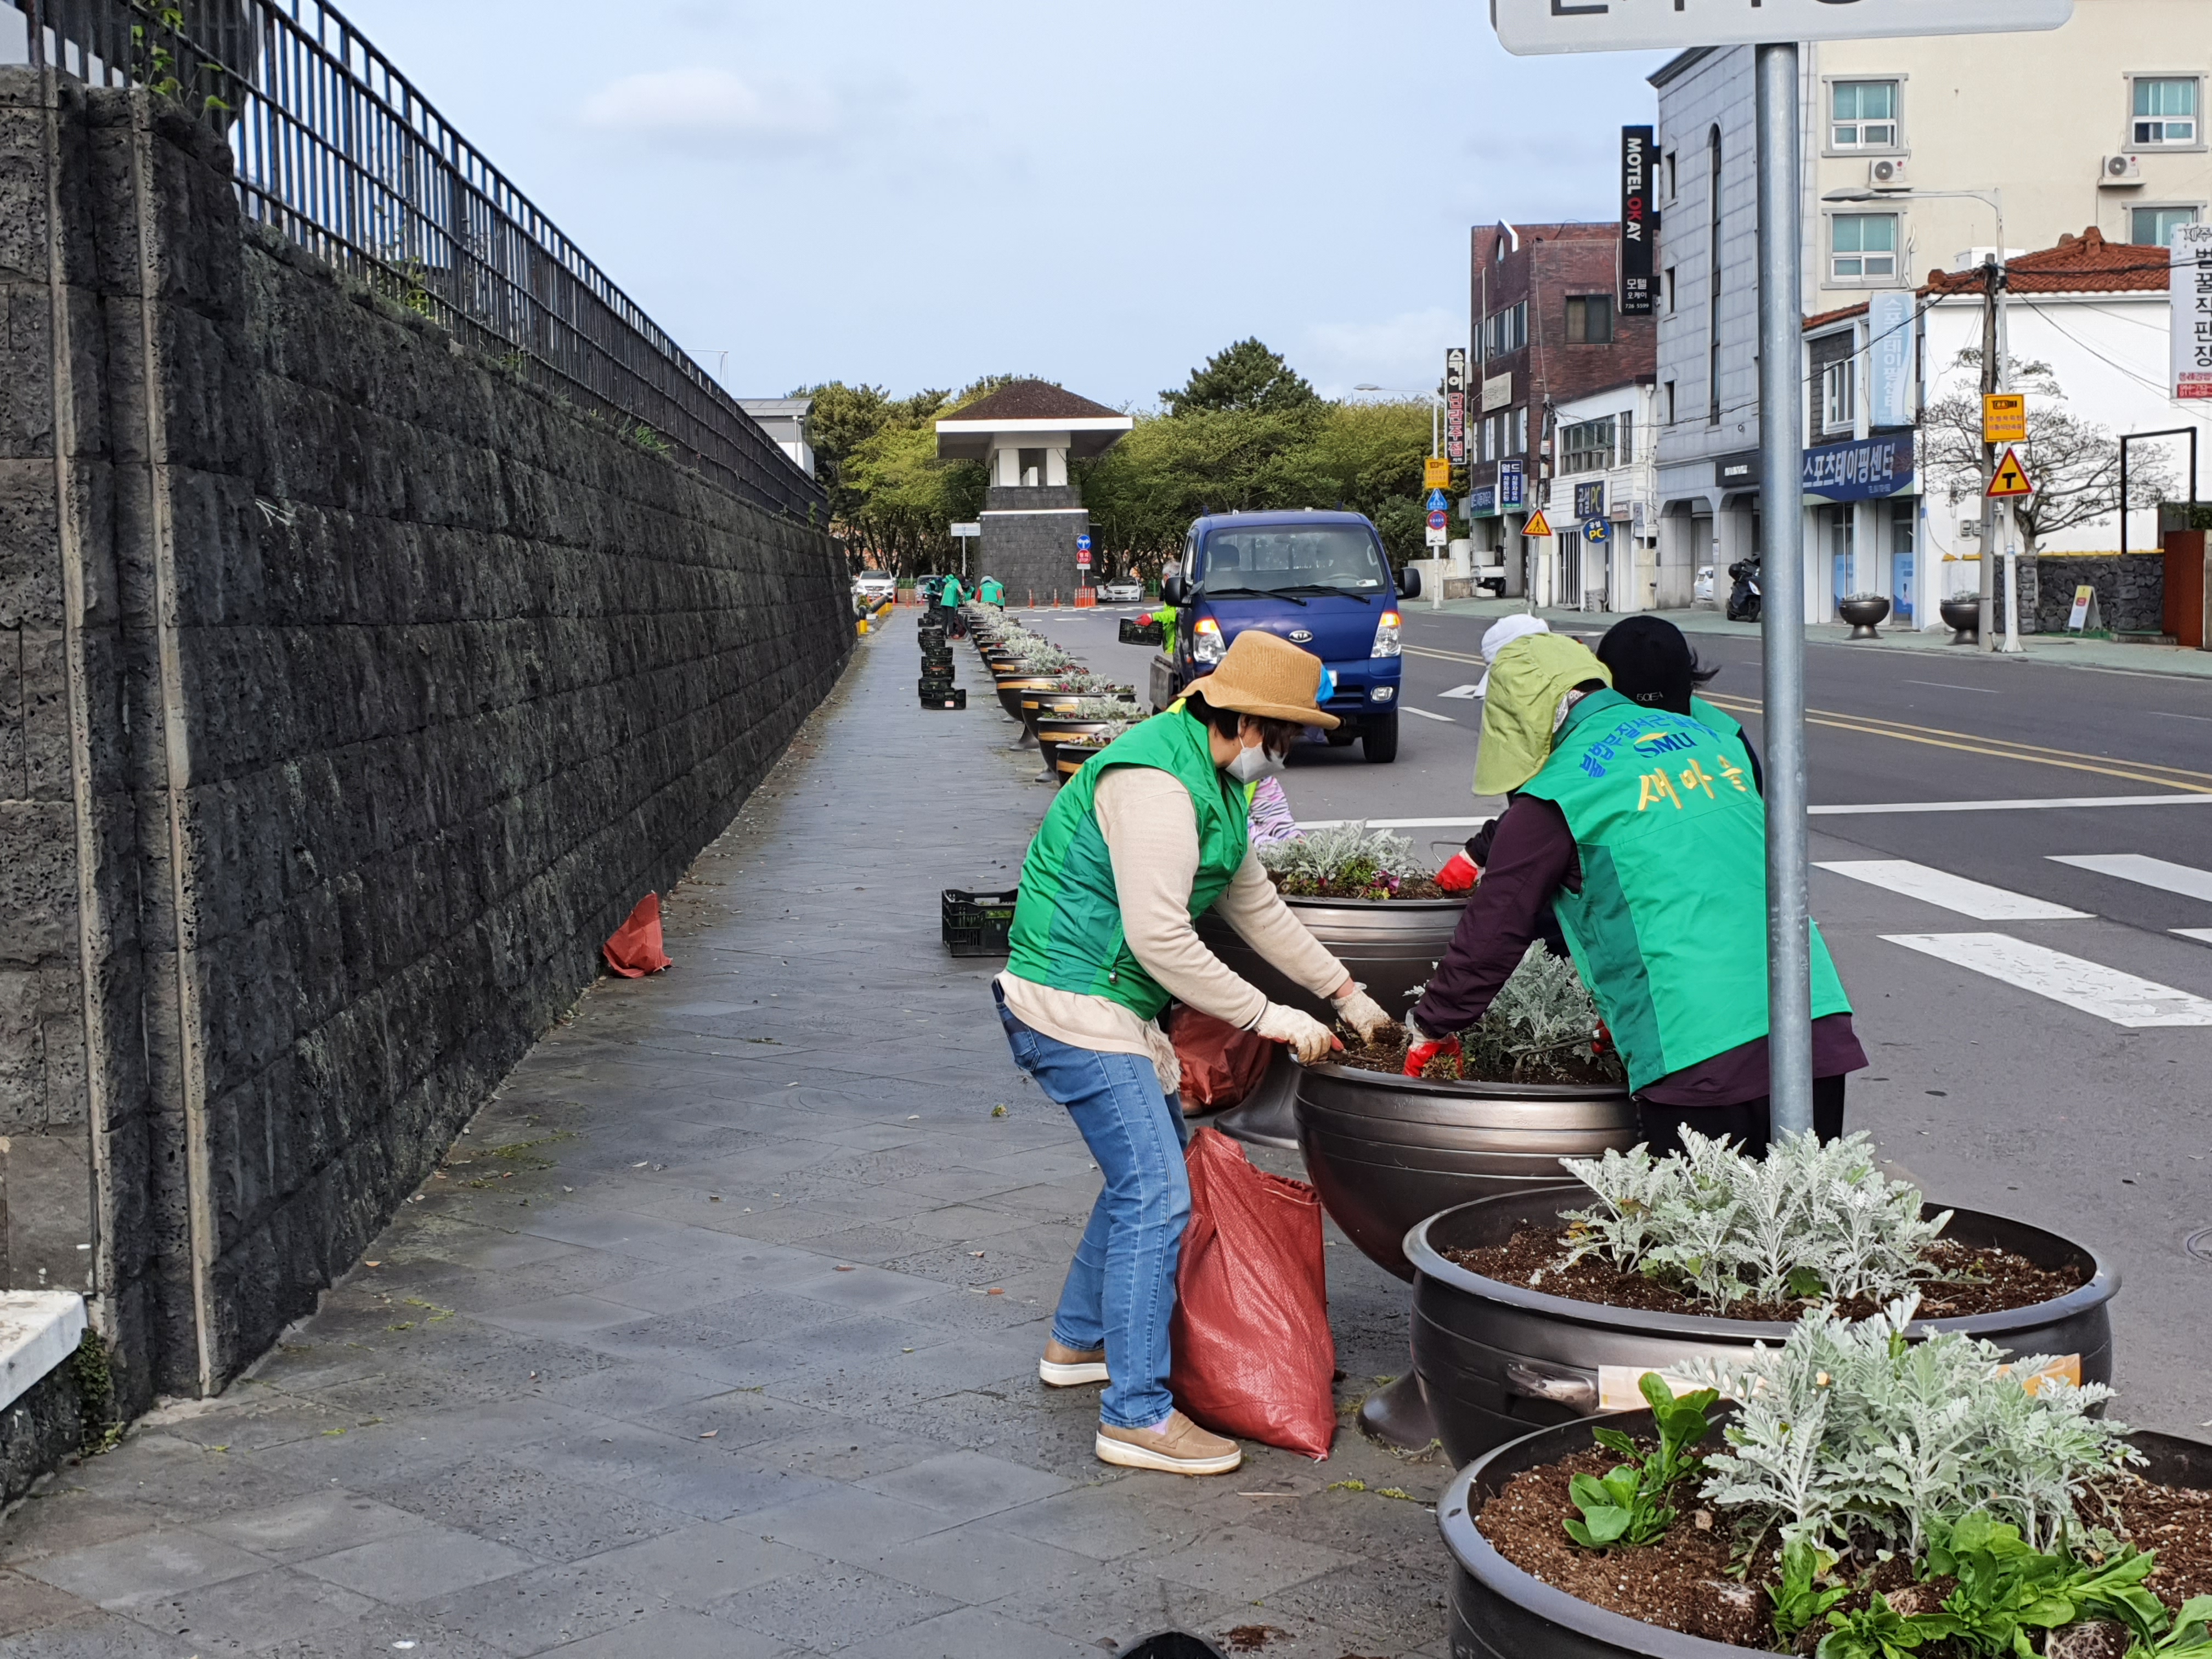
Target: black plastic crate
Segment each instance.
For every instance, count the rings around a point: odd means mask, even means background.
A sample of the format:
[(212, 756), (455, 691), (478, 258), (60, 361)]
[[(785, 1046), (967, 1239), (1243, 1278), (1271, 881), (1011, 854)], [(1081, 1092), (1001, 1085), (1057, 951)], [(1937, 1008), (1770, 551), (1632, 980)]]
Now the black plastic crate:
[(1121, 644), (1161, 647), (1164, 644), (1164, 626), (1157, 622), (1139, 623), (1133, 619), (1125, 617), (1120, 621), (1118, 627), (1118, 640)]
[(954, 659), (950, 647), (935, 648), (925, 647), (921, 653), (921, 660), (926, 667), (942, 666), (949, 671)]
[(1018, 889), (999, 892), (973, 892), (958, 890), (944, 890), (941, 896), (941, 933), (944, 944), (953, 957), (1001, 957), (1010, 954), (1010, 938)]
[(923, 690), (919, 700), (922, 707), (934, 709), (964, 710), (967, 706), (967, 693), (964, 688), (950, 687), (937, 690)]
[(937, 696), (947, 696), (956, 689), (952, 678), (949, 672), (944, 675), (925, 674), (917, 682), (917, 692), (926, 700)]

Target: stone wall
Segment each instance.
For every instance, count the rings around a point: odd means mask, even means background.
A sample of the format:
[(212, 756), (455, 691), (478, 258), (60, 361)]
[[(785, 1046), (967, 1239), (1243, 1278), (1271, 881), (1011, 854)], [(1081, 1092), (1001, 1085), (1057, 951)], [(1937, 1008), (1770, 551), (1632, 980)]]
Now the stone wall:
[[(1042, 605), (1056, 592), (1062, 605), (1072, 605), (1078, 586), (1077, 538), (1089, 531), (1090, 520), (1075, 485), (1027, 487), (991, 486), (988, 490), (974, 574), (995, 575), (1006, 586), (1010, 604), (1026, 605), (1031, 594)], [(1112, 573), (1094, 563), (1089, 581), (1093, 585)]]
[(0, 70), (0, 1172), (7, 1209), (0, 1285), (83, 1288), (118, 1357), (123, 1402), (222, 1386), (351, 1261), (504, 1073), (599, 971), (598, 946), (644, 892), (665, 888), (725, 823), (839, 672), (853, 644), (842, 560), (823, 530), (757, 509), (520, 379), (240, 216), (222, 142), (155, 99), (62, 85), (51, 105), (33, 71)]
[(2163, 630), (2164, 555), (2160, 550), (2146, 553), (2080, 555), (2045, 554), (2021, 561), (2023, 631), (2064, 632), (2077, 587), (2086, 583), (2095, 587), (2102, 629), (2113, 633), (2160, 633)]

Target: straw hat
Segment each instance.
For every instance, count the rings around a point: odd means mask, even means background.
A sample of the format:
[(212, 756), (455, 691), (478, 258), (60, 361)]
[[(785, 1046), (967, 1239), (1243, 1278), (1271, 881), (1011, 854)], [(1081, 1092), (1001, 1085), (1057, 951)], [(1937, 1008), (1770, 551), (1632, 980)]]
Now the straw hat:
[(1271, 634), (1251, 628), (1236, 635), (1218, 666), (1188, 689), (1203, 695), (1208, 707), (1334, 730), (1340, 721), (1316, 707), (1322, 667), (1319, 658)]

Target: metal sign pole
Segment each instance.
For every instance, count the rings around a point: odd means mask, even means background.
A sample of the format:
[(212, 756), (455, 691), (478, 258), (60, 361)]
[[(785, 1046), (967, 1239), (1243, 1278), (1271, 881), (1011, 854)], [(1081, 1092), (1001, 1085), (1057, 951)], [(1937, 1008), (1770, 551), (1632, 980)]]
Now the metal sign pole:
[(1771, 1116), (1776, 1135), (1813, 1128), (1807, 779), (1803, 694), (1804, 592), (1802, 538), (1801, 206), (1798, 133), (1799, 52), (1795, 43), (1764, 44), (1755, 48), (1761, 495), (1762, 635), (1764, 653)]

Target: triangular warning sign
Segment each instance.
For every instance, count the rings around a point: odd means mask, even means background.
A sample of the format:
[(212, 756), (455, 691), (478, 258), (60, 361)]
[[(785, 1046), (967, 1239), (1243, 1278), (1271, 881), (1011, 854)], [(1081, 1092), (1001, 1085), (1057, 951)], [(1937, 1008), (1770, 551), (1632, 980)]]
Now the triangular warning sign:
[(2030, 496), (2034, 493), (2034, 487), (2015, 452), (2008, 447), (1994, 474), (1987, 493), (1990, 499), (2002, 499)]
[(1555, 534), (1545, 514), (1539, 508), (1524, 524), (1522, 532), (1523, 536), (1533, 538), (1547, 538)]

